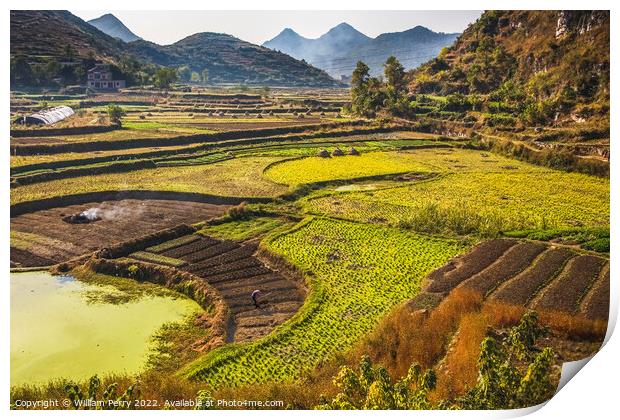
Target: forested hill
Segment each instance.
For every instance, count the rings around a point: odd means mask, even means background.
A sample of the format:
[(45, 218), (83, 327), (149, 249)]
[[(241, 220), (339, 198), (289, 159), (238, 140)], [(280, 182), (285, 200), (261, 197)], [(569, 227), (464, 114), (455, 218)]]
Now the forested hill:
[(202, 33), (192, 35), (173, 44), (164, 46), (141, 40), (126, 43), (105, 33), (67, 11), (48, 11), (23, 10), (10, 12), (11, 86), (47, 86), (85, 83), (86, 70), (94, 65), (95, 61), (102, 61), (115, 65), (129, 84), (143, 77), (144, 73), (153, 74), (159, 66), (186, 67), (198, 74), (209, 74), (209, 83), (255, 84), (277, 86), (306, 86), (319, 87), (340, 85), (324, 71), (284, 54), (246, 42), (226, 34)]
[(587, 118), (593, 114), (608, 114), (609, 104), (609, 74), (610, 16), (608, 11), (488, 11), (466, 29), (452, 46), (443, 50), (439, 56), (411, 72), (410, 90), (414, 93), (451, 94), (489, 94), (498, 101), (527, 102), (533, 112), (540, 113), (544, 119), (562, 114), (571, 115), (575, 118)]
[(217, 83), (240, 83), (291, 86), (335, 86), (339, 84), (323, 71), (285, 54), (247, 42), (226, 34), (204, 32), (192, 35), (170, 45), (162, 46), (142, 40), (132, 42), (126, 46), (133, 54), (145, 60), (159, 65), (180, 67), (187, 66), (192, 70), (200, 73), (203, 69), (208, 68), (210, 81)]

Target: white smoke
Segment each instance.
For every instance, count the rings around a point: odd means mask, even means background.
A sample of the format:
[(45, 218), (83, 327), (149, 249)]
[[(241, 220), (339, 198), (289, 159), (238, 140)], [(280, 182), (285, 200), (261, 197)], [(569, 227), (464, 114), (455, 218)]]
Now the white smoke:
[(120, 204), (110, 207), (106, 207), (104, 202), (104, 207), (92, 207), (80, 213), (80, 216), (86, 218), (90, 221), (102, 220), (107, 221), (133, 219), (139, 218), (145, 209), (140, 206), (135, 206)]
[(90, 208), (80, 213), (80, 217), (88, 219), (89, 221), (93, 221), (97, 220), (102, 219), (101, 214), (103, 211), (99, 208)]

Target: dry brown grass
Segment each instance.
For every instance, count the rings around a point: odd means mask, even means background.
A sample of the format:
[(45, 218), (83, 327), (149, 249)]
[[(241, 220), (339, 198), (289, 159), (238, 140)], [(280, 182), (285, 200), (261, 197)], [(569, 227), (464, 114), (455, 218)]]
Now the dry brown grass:
[(487, 316), (491, 324), (495, 328), (509, 328), (518, 324), (523, 315), (527, 309), (524, 306), (504, 303), (498, 301), (490, 300), (491, 301), (486, 301), (482, 308), (482, 312)]
[(539, 311), (540, 320), (543, 325), (547, 325), (552, 329), (564, 335), (570, 340), (601, 341), (605, 336), (607, 329), (607, 320), (592, 320), (584, 318), (582, 315), (573, 315), (562, 312), (550, 311)]
[[(580, 314), (570, 314), (565, 312), (546, 310), (537, 310), (541, 324), (547, 326), (555, 333), (565, 337), (570, 340), (583, 341), (599, 341), (603, 339), (606, 333), (607, 327), (607, 320), (591, 320), (586, 318)], [(488, 317), (490, 324), (495, 328), (509, 328), (517, 324), (527, 309), (522, 306), (503, 303), (495, 301), (486, 301), (482, 308), (482, 312)]]
[(433, 395), (433, 400), (451, 400), (462, 394), (475, 385), (477, 377), (477, 361), (479, 356), (480, 344), (484, 338), (489, 324), (488, 316), (482, 313), (468, 313), (462, 317), (455, 339), (445, 358), (437, 371), (437, 387)]
[(412, 363), (418, 363), (425, 368), (429, 368), (433, 366), (443, 357), (452, 335), (457, 329), (462, 317), (469, 313), (479, 311), (482, 304), (482, 299), (480, 294), (467, 289), (456, 289), (430, 313), (422, 311), (411, 312), (406, 306), (399, 307), (381, 323), (379, 327), (372, 333), (354, 351), (357, 361), (362, 354), (368, 354), (374, 362), (386, 366), (394, 377), (405, 376)]

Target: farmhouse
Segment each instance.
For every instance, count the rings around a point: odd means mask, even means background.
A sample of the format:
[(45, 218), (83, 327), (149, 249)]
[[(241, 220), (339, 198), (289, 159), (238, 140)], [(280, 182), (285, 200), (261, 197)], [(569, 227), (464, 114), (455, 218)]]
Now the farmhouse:
[(14, 122), (21, 124), (45, 124), (50, 125), (62, 120), (75, 114), (74, 113), (73, 109), (67, 106), (58, 106), (52, 108), (35, 113), (27, 116), (20, 117)]
[(126, 86), (125, 80), (115, 79), (113, 77), (113, 73), (108, 64), (97, 64), (93, 68), (88, 70), (87, 79), (87, 84), (88, 88), (100, 90), (117, 90)]

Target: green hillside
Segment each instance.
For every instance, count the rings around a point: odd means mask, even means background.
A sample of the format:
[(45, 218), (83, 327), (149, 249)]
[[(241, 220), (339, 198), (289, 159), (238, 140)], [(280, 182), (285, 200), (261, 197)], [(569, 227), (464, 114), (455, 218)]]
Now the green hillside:
[(561, 115), (571, 115), (575, 120), (609, 113), (609, 65), (610, 21), (609, 12), (603, 11), (488, 11), (466, 29), (453, 46), (443, 50), (440, 55), (411, 73), (410, 90), (415, 93), (446, 95), (456, 94), (471, 95), (490, 95), (490, 99), (508, 106), (519, 105), (532, 123), (547, 121)]
[(45, 11), (23, 10), (10, 12), (11, 27), (10, 40), (11, 68), (11, 85), (16, 86), (47, 86), (85, 83), (85, 71), (97, 60), (114, 64), (116, 68), (130, 84), (141, 82), (153, 75), (157, 67), (164, 66), (179, 67), (186, 66), (200, 75), (207, 69), (210, 82), (244, 84), (289, 86), (310, 86), (315, 87), (336, 86), (340, 85), (325, 72), (285, 54), (246, 42), (226, 34), (204, 33), (195, 34), (173, 44), (164, 46), (141, 40), (125, 43), (108, 35), (67, 11)]

